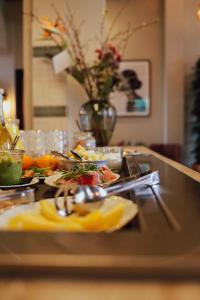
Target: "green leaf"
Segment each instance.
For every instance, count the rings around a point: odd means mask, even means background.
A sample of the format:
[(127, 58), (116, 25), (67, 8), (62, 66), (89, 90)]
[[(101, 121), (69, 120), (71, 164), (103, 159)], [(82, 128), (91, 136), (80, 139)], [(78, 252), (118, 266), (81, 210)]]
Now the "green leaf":
[(112, 90), (113, 86), (113, 78), (114, 77), (110, 76), (106, 78), (101, 84), (99, 88), (99, 93), (101, 98), (107, 98), (109, 94)]
[(84, 72), (81, 71), (75, 67), (71, 67), (73, 68), (70, 68), (68, 72), (81, 84), (84, 85), (85, 81), (85, 76)]

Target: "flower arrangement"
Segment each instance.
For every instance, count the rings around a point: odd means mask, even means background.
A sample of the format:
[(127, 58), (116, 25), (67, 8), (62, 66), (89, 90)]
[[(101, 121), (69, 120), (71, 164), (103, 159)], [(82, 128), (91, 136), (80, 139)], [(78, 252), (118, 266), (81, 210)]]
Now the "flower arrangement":
[(75, 78), (82, 86), (87, 94), (89, 99), (108, 99), (110, 93), (117, 89), (123, 89), (122, 79), (119, 73), (119, 65), (122, 58), (122, 54), (126, 47), (128, 40), (135, 32), (158, 22), (156, 19), (150, 22), (142, 24), (136, 27), (132, 28), (129, 26), (124, 30), (114, 33), (113, 32), (114, 25), (124, 9), (121, 9), (120, 11), (113, 21), (108, 31), (105, 33), (105, 20), (107, 12), (103, 13), (100, 36), (97, 38), (98, 46), (94, 49), (96, 57), (92, 64), (86, 60), (85, 47), (81, 42), (81, 30), (77, 25), (70, 7), (66, 1), (66, 10), (65, 17), (64, 19), (53, 4), (52, 7), (56, 14), (56, 18), (54, 22), (48, 18), (41, 18), (33, 16), (39, 23), (41, 27), (43, 39), (54, 41), (60, 51), (66, 50), (70, 58), (71, 64), (66, 70), (66, 72)]

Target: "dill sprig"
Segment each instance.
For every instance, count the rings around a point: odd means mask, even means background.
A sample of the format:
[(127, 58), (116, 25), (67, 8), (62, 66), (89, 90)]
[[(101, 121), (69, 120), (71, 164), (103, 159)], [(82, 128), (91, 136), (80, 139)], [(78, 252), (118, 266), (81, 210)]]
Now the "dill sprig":
[(76, 179), (81, 176), (83, 175), (87, 175), (90, 171), (98, 171), (98, 167), (94, 164), (79, 164), (81, 165), (77, 165), (73, 167), (72, 168), (72, 169), (68, 171), (64, 170), (62, 172), (62, 178), (66, 180), (71, 179)]

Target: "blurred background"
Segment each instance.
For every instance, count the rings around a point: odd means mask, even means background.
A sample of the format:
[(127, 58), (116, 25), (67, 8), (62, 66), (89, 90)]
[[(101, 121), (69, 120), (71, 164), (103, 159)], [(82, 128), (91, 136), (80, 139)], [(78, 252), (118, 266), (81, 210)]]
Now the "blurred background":
[[(117, 118), (117, 124), (110, 144), (115, 145), (120, 144), (127, 145), (144, 144), (168, 156), (195, 168), (198, 163), (195, 157), (195, 151), (198, 151), (198, 138), (200, 134), (197, 120), (197, 131), (192, 130), (194, 116), (195, 94), (193, 90), (192, 82), (195, 78), (195, 66), (200, 56), (200, 24), (198, 18), (199, 0), (128, 0), (67, 0), (77, 20), (84, 21), (82, 28), (82, 39), (87, 40), (99, 33), (101, 23), (102, 13), (106, 10), (106, 21), (109, 25), (123, 5), (124, 9), (115, 25), (116, 32), (128, 24), (136, 26), (153, 19), (158, 18), (159, 22), (135, 33), (129, 40), (122, 59), (128, 60), (150, 60), (150, 115), (145, 117), (121, 117)], [(46, 55), (57, 53), (53, 42), (41, 40), (41, 27), (32, 19), (30, 15), (55, 17), (55, 13), (52, 9), (51, 3), (55, 4), (57, 9), (64, 14), (65, 8), (65, 0), (0, 0), (0, 86), (5, 89), (4, 112), (7, 117), (20, 119), (20, 129), (65, 130), (72, 132), (77, 130), (76, 120), (80, 106), (86, 101), (87, 97), (82, 88), (71, 78), (63, 72), (55, 74), (51, 61)], [(88, 56), (92, 59), (93, 53), (88, 47)], [(90, 44), (93, 50), (95, 41), (91, 39)]]

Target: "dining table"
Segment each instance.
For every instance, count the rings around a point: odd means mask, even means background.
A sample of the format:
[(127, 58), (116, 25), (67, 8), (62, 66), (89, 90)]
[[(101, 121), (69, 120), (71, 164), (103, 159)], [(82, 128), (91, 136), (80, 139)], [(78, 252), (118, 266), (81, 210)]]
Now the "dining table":
[[(138, 214), (124, 229), (111, 233), (88, 233), (44, 232), (18, 232), (0, 231), (0, 300), (54, 299), (83, 299), (88, 300), (109, 299), (113, 300), (124, 299), (172, 300), (187, 299), (199, 299), (200, 289), (200, 174), (184, 165), (174, 161), (143, 146), (124, 147), (125, 159), (121, 176), (131, 176), (135, 171), (136, 163), (145, 171), (158, 170), (160, 178), (160, 184), (138, 192), (130, 191), (126, 194), (138, 206)], [(41, 183), (36, 186), (36, 200), (51, 197), (56, 190)]]

